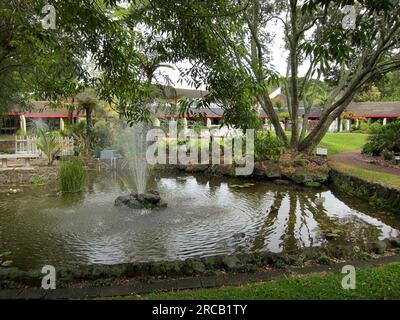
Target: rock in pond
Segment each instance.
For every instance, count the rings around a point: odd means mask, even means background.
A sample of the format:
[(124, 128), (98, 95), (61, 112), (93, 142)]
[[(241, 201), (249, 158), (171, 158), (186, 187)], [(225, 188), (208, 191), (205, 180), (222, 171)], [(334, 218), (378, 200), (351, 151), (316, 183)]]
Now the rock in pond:
[(128, 196), (124, 196), (118, 197), (115, 201), (115, 207), (126, 207), (132, 209), (162, 209), (167, 207), (167, 203), (161, 199), (160, 194), (156, 191), (151, 191), (146, 194), (132, 194)]

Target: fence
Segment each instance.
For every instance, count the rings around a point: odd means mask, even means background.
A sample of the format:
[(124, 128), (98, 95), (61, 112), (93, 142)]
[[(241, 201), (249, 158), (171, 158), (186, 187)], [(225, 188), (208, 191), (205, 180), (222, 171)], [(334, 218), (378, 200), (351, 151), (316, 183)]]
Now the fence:
[[(17, 136), (15, 144), (15, 154), (27, 154), (40, 155), (41, 153), (35, 142), (38, 137), (32, 136)], [(65, 137), (57, 137), (56, 139), (62, 147), (60, 152), (59, 152), (58, 156), (68, 156), (74, 154), (74, 142), (73, 138)]]

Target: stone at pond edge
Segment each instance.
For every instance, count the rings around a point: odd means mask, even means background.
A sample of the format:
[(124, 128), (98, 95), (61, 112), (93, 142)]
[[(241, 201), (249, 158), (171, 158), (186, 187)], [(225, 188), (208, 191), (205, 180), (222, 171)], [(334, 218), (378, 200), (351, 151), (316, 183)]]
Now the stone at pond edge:
[(377, 254), (381, 254), (385, 252), (387, 248), (387, 245), (385, 241), (378, 241), (369, 245), (369, 249), (375, 253)]
[(223, 263), (224, 267), (226, 267), (228, 271), (234, 271), (239, 269), (242, 265), (241, 261), (235, 256), (225, 256), (223, 259)]
[(392, 238), (388, 239), (389, 243), (394, 247), (400, 248), (400, 238)]
[(259, 177), (265, 177), (273, 179), (276, 178), (281, 178), (282, 174), (281, 175), (281, 170), (278, 164), (271, 161), (265, 160), (267, 161), (256, 162), (255, 165), (254, 170), (254, 174), (252, 175)]
[(279, 185), (289, 185), (292, 183), (288, 180), (284, 180), (278, 179), (274, 181), (274, 184)]

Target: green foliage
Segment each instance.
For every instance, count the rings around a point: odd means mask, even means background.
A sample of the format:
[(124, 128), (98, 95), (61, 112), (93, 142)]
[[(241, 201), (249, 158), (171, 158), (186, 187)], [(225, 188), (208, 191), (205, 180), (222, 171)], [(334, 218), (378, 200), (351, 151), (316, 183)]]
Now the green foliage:
[(68, 126), (64, 132), (64, 135), (69, 136), (74, 138), (75, 150), (76, 154), (88, 155), (92, 152), (97, 153), (102, 150), (112, 147), (114, 143), (113, 134), (109, 123), (102, 121), (97, 122), (94, 126), (89, 132), (89, 140), (88, 138), (87, 123), (81, 121), (74, 125)]
[(113, 145), (113, 135), (109, 127), (103, 122), (98, 122), (91, 131), (91, 137), (90, 142), (91, 150), (95, 151), (95, 152), (103, 150), (109, 148)]
[(66, 192), (73, 193), (82, 191), (85, 184), (87, 178), (87, 174), (84, 163), (81, 159), (73, 157), (63, 161), (59, 169), (58, 175), (60, 186), (62, 192)]
[(275, 281), (268, 281), (263, 283), (251, 284), (238, 287), (233, 286), (213, 289), (190, 290), (174, 292), (154, 293), (142, 296), (130, 296), (116, 299), (136, 300), (138, 299), (159, 301), (164, 300), (257, 300), (369, 300), (398, 300), (400, 297), (400, 263), (394, 263), (378, 267), (368, 268), (361, 268), (357, 270), (357, 285), (355, 290), (343, 290), (342, 284), (343, 278), (343, 274), (338, 273), (327, 274), (323, 273), (314, 275), (303, 276), (283, 277)]
[(18, 137), (21, 137), (26, 136), (27, 133), (23, 130), (22, 129), (18, 129), (16, 133), (17, 138)]
[(396, 71), (387, 74), (378, 81), (376, 85), (382, 93), (382, 95), (381, 100), (386, 101), (400, 101), (400, 71)]
[(364, 133), (371, 133), (371, 129), (369, 124), (367, 123), (360, 123), (359, 130), (360, 131)]
[[(29, 108), (29, 98), (39, 99), (58, 100), (72, 96), (80, 85), (89, 82), (90, 75), (82, 62), (90, 55), (99, 69), (115, 69), (118, 62), (118, 47), (112, 44), (118, 38), (116, 30), (117, 23), (111, 20), (105, 7), (101, 5), (101, 1), (92, 0), (88, 1), (62, 1), (24, 0), (23, 4), (19, 1), (0, 1), (1, 22), (0, 45), (0, 77), (2, 85), (0, 87), (0, 106), (8, 108), (14, 105)], [(41, 19), (46, 16), (41, 11), (45, 4), (55, 4), (57, 17), (55, 30), (42, 28)], [(114, 57), (114, 64), (109, 62)]]
[(331, 260), (330, 257), (329, 257), (325, 255), (321, 255), (318, 259), (318, 263), (322, 265), (329, 265), (331, 264)]
[(355, 99), (353, 99), (357, 102), (369, 102), (380, 101), (381, 99), (381, 95), (382, 95), (378, 88), (375, 86), (371, 86), (366, 88), (356, 95)]
[(387, 154), (387, 152), (400, 152), (400, 121), (396, 121), (380, 128), (377, 132), (371, 135), (364, 147), (363, 150), (364, 153), (371, 154), (376, 156), (381, 155), (385, 149)]
[(8, 258), (12, 255), (12, 252), (10, 251), (6, 251), (1, 253), (0, 254), (0, 267), (6, 267), (4, 268), (11, 267), (13, 263), (13, 261)]
[(272, 136), (270, 132), (264, 131), (257, 131), (255, 134), (255, 146), (254, 144), (255, 161), (260, 161), (268, 159), (279, 160), (285, 152), (286, 150), (284, 143), (276, 136)]
[(382, 124), (378, 122), (375, 122), (370, 125), (369, 124), (369, 129), (372, 134), (378, 134), (380, 131), (382, 127)]
[(52, 132), (47, 132), (41, 129), (40, 128), (37, 132), (38, 136), (36, 143), (37, 147), (47, 156), (48, 160), (48, 166), (52, 166), (55, 159), (58, 154), (62, 149), (62, 144), (60, 143), (59, 136), (55, 134)]
[(76, 154), (88, 155), (90, 150), (90, 143), (87, 138), (87, 136), (86, 123), (82, 121), (74, 125), (68, 126), (64, 132), (64, 135), (69, 136), (74, 138), (75, 155)]
[(382, 152), (382, 157), (383, 155), (384, 159), (390, 161), (395, 159), (395, 153), (392, 151), (387, 150), (389, 149), (384, 149)]
[(313, 188), (317, 188), (321, 187), (321, 183), (317, 182), (306, 182), (305, 185), (306, 187)]
[(32, 185), (36, 186), (40, 186), (44, 184), (44, 182), (43, 178), (39, 177), (38, 178), (34, 178), (31, 182)]

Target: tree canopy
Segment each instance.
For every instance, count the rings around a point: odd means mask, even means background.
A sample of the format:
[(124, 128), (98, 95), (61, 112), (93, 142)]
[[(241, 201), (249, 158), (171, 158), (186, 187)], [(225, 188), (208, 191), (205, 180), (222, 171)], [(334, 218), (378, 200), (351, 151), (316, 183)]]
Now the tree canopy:
[[(197, 86), (204, 84), (210, 92), (209, 101), (220, 101), (225, 109), (226, 120), (243, 127), (242, 118), (247, 125), (250, 116), (257, 113), (256, 102), (262, 107), (271, 119), (278, 136), (290, 146), (294, 152), (310, 152), (320, 141), (327, 131), (331, 123), (342, 114), (359, 90), (375, 78), (400, 67), (400, 60), (398, 55), (400, 30), (399, 9), (395, 0), (377, 1), (336, 1), (308, 0), (262, 1), (258, 0), (240, 1), (229, 0), (213, 1), (166, 1), (159, 2), (149, 1), (140, 11), (144, 23), (167, 39), (168, 49), (174, 51), (175, 60), (188, 59), (194, 66), (182, 74), (190, 77)], [(307, 135), (300, 133), (299, 113), (300, 103), (306, 96), (315, 79), (323, 79), (331, 84), (325, 100), (320, 123)], [(288, 95), (292, 131), (290, 141), (280, 124), (278, 115), (269, 97), (271, 84), (279, 84), (284, 86)], [(287, 51), (287, 75), (281, 78), (275, 72), (270, 54), (274, 41), (278, 35), (270, 33), (272, 25), (283, 30), (283, 38)], [(355, 7), (354, 25), (350, 28), (343, 27), (346, 15), (343, 11), (349, 4)], [(299, 66), (307, 66), (308, 70), (304, 77), (300, 77)], [(307, 112), (301, 127), (307, 126)]]
[[(101, 98), (116, 105), (119, 111), (131, 121), (142, 121), (148, 118), (149, 97), (153, 95), (156, 70), (165, 63), (191, 62), (191, 68), (180, 70), (182, 78), (195, 87), (205, 86), (210, 94), (199, 104), (209, 106), (212, 102), (220, 105), (225, 110), (224, 123), (243, 128), (256, 128), (261, 125), (258, 116), (259, 106), (267, 113), (279, 138), (294, 152), (310, 152), (319, 143), (333, 121), (340, 116), (357, 94), (375, 81), (400, 68), (400, 34), (399, 7), (396, 0), (273, 0), (269, 1), (255, 0), (162, 0), (131, 0), (128, 8), (118, 6), (118, 0), (61, 1), (28, 0), (24, 2), (13, 0), (1, 5), (1, 24), (0, 79), (3, 84), (0, 90), (0, 99), (9, 103), (16, 100), (25, 100), (30, 93), (53, 99), (68, 96), (81, 85), (94, 87)], [(282, 85), (288, 97), (288, 110), (291, 127), (290, 137), (282, 128), (279, 115), (270, 98), (271, 89)], [(57, 14), (57, 28), (53, 30), (43, 29), (40, 24), (41, 9), (46, 3), (54, 4)], [(278, 74), (271, 52), (279, 41), (283, 43), (287, 66), (285, 75)], [(307, 131), (308, 119), (312, 106), (317, 103), (324, 108), (318, 126)], [(94, 75), (85, 67), (88, 60), (93, 64), (99, 75)], [(305, 114), (303, 120), (299, 115), (302, 107)], [(301, 68), (307, 69), (304, 74), (299, 73)]]

